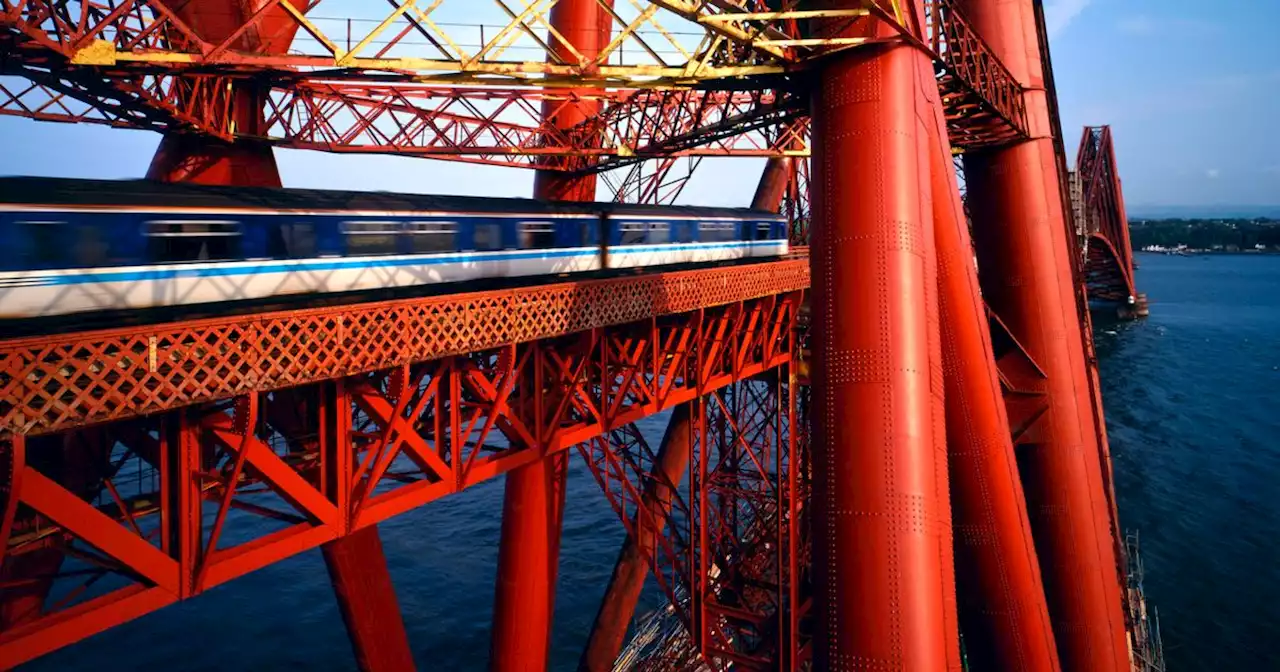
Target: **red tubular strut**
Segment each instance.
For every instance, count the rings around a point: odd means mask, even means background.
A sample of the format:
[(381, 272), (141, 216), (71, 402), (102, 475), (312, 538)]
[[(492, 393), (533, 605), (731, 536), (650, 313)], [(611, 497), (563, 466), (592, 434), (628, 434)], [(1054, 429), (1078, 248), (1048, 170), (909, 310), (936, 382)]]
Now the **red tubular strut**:
[[(490, 669), (497, 670), (545, 670), (547, 666), (555, 596), (564, 495), (567, 453), (560, 453), (511, 472), (507, 474), (492, 632)], [(611, 20), (597, 0), (565, 0), (552, 7), (551, 24), (585, 58), (592, 59), (609, 41)], [(552, 170), (537, 170), (533, 197), (544, 200), (594, 201), (596, 186), (596, 175), (574, 175)], [(559, 128), (571, 128), (597, 113), (598, 103), (546, 101), (542, 113)], [(567, 61), (577, 58), (564, 44), (553, 38), (550, 43), (557, 56)]]
[[(357, 661), (362, 670), (382, 672), (415, 669), (408, 640), (376, 526), (371, 526), (321, 546)], [(206, 138), (174, 134), (164, 136), (146, 176), (150, 179), (220, 185), (278, 187), (283, 185), (270, 147), (240, 140), (233, 145)], [(168, 6), (206, 41), (219, 44), (246, 22), (266, 2), (223, 2), (168, 2)], [(255, 27), (244, 31), (233, 45), (236, 50), (283, 55), (292, 43), (298, 24), (277, 6), (267, 11)], [(263, 122), (263, 98), (260, 92), (247, 88), (234, 90), (231, 100), (233, 117), (238, 129), (258, 130)], [(341, 430), (331, 437), (340, 450), (351, 450), (349, 433)], [(350, 474), (339, 471), (337, 478), (350, 478)]]
[(1054, 672), (1060, 668), (1000, 385), (976, 271), (972, 261), (972, 245), (959, 194), (940, 100), (935, 107), (935, 124), (931, 129), (931, 179), (943, 342), (948, 452), (960, 622), (965, 638), (967, 656), (974, 669)]
[(1050, 407), (1019, 447), (1019, 462), (1048, 603), (1063, 669), (1071, 672), (1120, 670), (1129, 668), (1117, 559), (1092, 413), (1072, 268), (1073, 258), (1065, 222), (1032, 0), (963, 0), (964, 14), (1024, 88), (1031, 141), (965, 156), (966, 177), (984, 297), (1048, 376), (1043, 386)]
[[(271, 146), (237, 139), (235, 145), (199, 136), (171, 133), (163, 137), (147, 173), (147, 178), (168, 182), (189, 182), (202, 184), (271, 187), (282, 186)], [(266, 4), (266, 0), (203, 0), (199, 2), (176, 0), (162, 0), (166, 7), (208, 43), (219, 44), (230, 37)], [(266, 12), (254, 27), (243, 31), (231, 47), (238, 51), (284, 56), (293, 40), (299, 24), (277, 5)], [(263, 109), (267, 89), (257, 90), (250, 83), (238, 84), (231, 95), (232, 116), (237, 132), (265, 136)]]
[[(662, 474), (647, 480), (641, 504), (650, 512), (650, 519), (657, 521), (658, 527), (646, 530), (638, 536), (628, 535), (624, 542), (579, 666), (580, 670), (595, 672), (611, 670), (620, 651), (648, 572), (648, 560), (655, 552), (657, 538), (662, 534), (672, 495), (665, 483), (679, 486), (687, 470), (690, 456), (690, 404), (680, 404), (673, 412), (659, 448), (655, 468)], [(637, 524), (645, 518), (637, 515)]]
[(408, 643), (394, 588), (391, 581), (377, 526), (370, 526), (323, 545), (322, 550), (345, 623), (351, 636), (357, 662), (361, 670), (414, 670), (415, 666)]
[(755, 209), (776, 212), (780, 210), (782, 199), (788, 186), (792, 161), (791, 157), (771, 157), (767, 161), (753, 198), (751, 207)]
[[(815, 588), (815, 669), (960, 669), (952, 564), (936, 272), (928, 186), (928, 128), (923, 122), (931, 104), (922, 92), (937, 89), (929, 57), (914, 47), (892, 44), (833, 57), (813, 79), (812, 239), (813, 457), (813, 584)], [(882, 37), (883, 25), (859, 19), (843, 36)]]

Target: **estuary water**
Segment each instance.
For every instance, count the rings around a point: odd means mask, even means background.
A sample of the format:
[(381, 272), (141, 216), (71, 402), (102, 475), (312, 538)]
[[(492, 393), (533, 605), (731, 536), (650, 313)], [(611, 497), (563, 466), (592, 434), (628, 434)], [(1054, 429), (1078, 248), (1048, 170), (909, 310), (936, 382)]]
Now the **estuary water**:
[[(1280, 405), (1280, 257), (1251, 256), (1171, 257), (1139, 255), (1138, 285), (1151, 299), (1151, 317), (1138, 322), (1096, 325), (1104, 394), (1123, 527), (1140, 531), (1149, 600), (1159, 611), (1170, 670), (1280, 670)], [(190, 600), (123, 625), (25, 666), (29, 670), (351, 670), (355, 664), (318, 550), (256, 572)], [(421, 671), (485, 669), (503, 486), (497, 479), (383, 523), (382, 537), (410, 639)], [(573, 670), (622, 540), (621, 526), (579, 457), (571, 462), (553, 648), (553, 669)], [(647, 590), (640, 609), (656, 607), (661, 596)], [(650, 435), (660, 436), (666, 417), (649, 420)]]
[(1171, 256), (1139, 254), (1136, 281), (1152, 302), (1150, 318), (1118, 325), (1096, 325), (1103, 391), (1122, 526), (1140, 533), (1148, 598), (1159, 610), (1169, 670), (1280, 670), (1280, 482), (1280, 256), (1246, 255)]

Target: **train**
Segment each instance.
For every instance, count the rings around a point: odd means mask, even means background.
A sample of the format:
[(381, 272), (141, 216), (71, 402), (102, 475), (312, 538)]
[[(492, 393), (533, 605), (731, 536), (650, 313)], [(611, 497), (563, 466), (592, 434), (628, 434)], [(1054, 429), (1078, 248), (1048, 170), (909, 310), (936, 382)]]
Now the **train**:
[(289, 297), (327, 296), (405, 288), (455, 292), (468, 284), (492, 279), (558, 277), (622, 269), (709, 264), (777, 257), (788, 254), (786, 219), (776, 214), (748, 209), (560, 202), (519, 199), (159, 183), (154, 181), (0, 177), (0, 321), (243, 302)]

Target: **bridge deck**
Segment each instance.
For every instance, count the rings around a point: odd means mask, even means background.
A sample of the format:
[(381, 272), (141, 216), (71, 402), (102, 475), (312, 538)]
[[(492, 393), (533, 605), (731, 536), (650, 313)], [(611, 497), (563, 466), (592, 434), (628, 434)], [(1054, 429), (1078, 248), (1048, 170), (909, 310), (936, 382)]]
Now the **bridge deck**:
[(45, 433), (101, 422), (124, 419), (257, 391), (261, 392), (396, 366), (684, 312), (800, 290), (808, 286), (808, 261), (793, 259), (776, 262), (547, 285), (489, 292), (456, 294), (410, 300), (251, 315), (0, 341), (0, 435)]
[[(0, 494), (0, 564), (24, 556), (39, 564), (84, 547), (92, 569), (73, 603), (50, 607), (42, 616), (0, 633), (0, 669), (9, 667), (550, 455), (587, 443), (679, 404), (796, 361), (798, 318), (809, 275), (807, 259), (792, 260), (369, 304), (0, 341), (1, 468), (13, 476)], [(626, 475), (645, 466), (621, 462), (607, 441), (587, 452), (605, 490), (624, 503), (638, 494)], [(105, 593), (92, 582), (103, 573), (116, 576), (107, 585), (121, 586)], [(781, 386), (790, 374), (771, 379)]]

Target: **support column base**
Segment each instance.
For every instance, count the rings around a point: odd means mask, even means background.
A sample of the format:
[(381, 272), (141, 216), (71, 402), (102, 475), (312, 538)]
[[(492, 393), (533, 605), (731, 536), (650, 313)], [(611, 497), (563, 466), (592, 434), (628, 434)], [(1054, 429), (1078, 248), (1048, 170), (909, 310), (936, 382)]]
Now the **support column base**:
[(164, 136), (148, 169), (147, 179), (169, 182), (181, 182), (210, 185), (272, 187), (279, 188), (282, 184), (271, 147), (267, 145), (244, 143), (230, 144), (199, 137), (177, 134)]
[(416, 669), (377, 528), (372, 526), (322, 545), (322, 551), (360, 669), (367, 672), (390, 672)]

